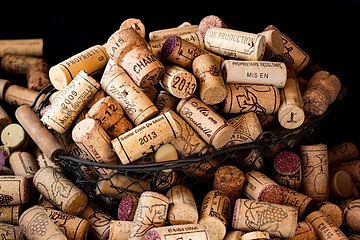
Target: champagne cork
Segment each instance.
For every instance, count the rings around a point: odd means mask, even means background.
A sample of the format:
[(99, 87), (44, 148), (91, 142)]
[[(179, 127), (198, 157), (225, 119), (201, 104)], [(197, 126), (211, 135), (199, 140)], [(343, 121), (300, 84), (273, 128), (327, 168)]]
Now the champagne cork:
[(278, 61), (283, 62), (284, 62), (290, 67), (297, 73), (299, 73), (309, 62), (310, 58), (308, 54), (301, 49), (289, 38), (285, 35), (278, 29), (274, 26), (273, 25), (269, 25), (264, 31), (265, 32), (270, 30), (274, 30), (280, 33), (283, 40), (283, 44), (284, 48), (285, 51), (280, 54), (276, 54), (275, 56)]
[(136, 160), (148, 154), (157, 150), (160, 146), (160, 145), (168, 143), (176, 138), (180, 135), (180, 131), (170, 113), (166, 113), (143, 123), (131, 130), (121, 135), (115, 139), (111, 141), (114, 150), (120, 159), (123, 164), (127, 164)]
[(134, 30), (130, 28), (126, 29), (119, 30), (112, 34), (108, 40), (106, 49), (113, 61), (125, 69), (125, 70), (130, 76), (137, 85), (142, 88), (147, 88), (154, 85), (158, 83), (160, 79), (164, 76), (165, 69), (161, 62), (158, 60), (146, 46), (146, 41)]
[(120, 221), (112, 220), (110, 223), (110, 232), (108, 240), (127, 240), (129, 239), (130, 231), (132, 227), (133, 224), (132, 221)]
[(3, 239), (25, 240), (24, 235), (21, 230), (19, 226), (14, 225), (5, 223), (0, 223), (0, 235), (4, 237), (5, 238)]
[(284, 186), (280, 186), (283, 191), (284, 195), (284, 198), (283, 205), (295, 207), (298, 211), (298, 215), (299, 219), (302, 219), (310, 213), (316, 210), (317, 208), (317, 204), (318, 202), (310, 197), (307, 196), (294, 190)]
[(329, 105), (334, 102), (338, 95), (340, 91), (341, 87), (341, 83), (339, 79), (335, 76), (326, 71), (319, 71), (314, 74), (310, 79), (308, 83), (307, 88), (303, 94), (304, 108), (305, 112), (310, 116), (315, 116), (322, 115), (327, 110)]
[(328, 200), (329, 198), (329, 175), (327, 155), (327, 146), (323, 144), (318, 144), (314, 145), (303, 145), (300, 150), (301, 154), (302, 164), (302, 170), (303, 174), (302, 185), (303, 193), (308, 196), (313, 198), (319, 201)]
[(264, 60), (276, 59), (276, 56), (283, 54), (285, 50), (282, 37), (279, 31), (273, 30), (269, 30), (267, 31), (261, 32), (260, 34), (264, 36), (266, 41), (265, 45), (265, 49)]
[(169, 221), (171, 225), (194, 224), (198, 222), (198, 213), (195, 200), (190, 190), (186, 187), (181, 185), (176, 185), (167, 191), (166, 195), (169, 199), (168, 221)]
[(121, 24), (119, 29), (122, 30), (122, 29), (126, 29), (130, 28), (136, 31), (141, 37), (145, 39), (146, 38), (145, 31), (145, 27), (143, 23), (142, 23), (140, 19), (130, 18), (128, 19), (127, 19)]
[(0, 80), (0, 100), (4, 100), (5, 99), (4, 96), (5, 98), (5, 93), (7, 89), (10, 85), (10, 81), (9, 80), (1, 79)]
[(230, 210), (230, 199), (228, 195), (223, 192), (219, 190), (212, 190), (206, 194), (203, 200), (200, 210), (200, 218), (198, 223), (204, 226), (208, 232), (210, 240), (220, 240), (224, 238), (226, 234), (226, 227), (227, 227)]
[(352, 160), (359, 159), (359, 156), (357, 147), (352, 143), (348, 141), (346, 141), (329, 149), (328, 152), (328, 156), (329, 166), (337, 164), (347, 160)]
[(330, 220), (338, 227), (339, 227), (342, 225), (343, 221), (343, 212), (339, 206), (328, 201), (325, 201), (321, 203), (321, 205), (318, 210), (319, 211)]
[(253, 61), (257, 61), (262, 60), (265, 50), (265, 37), (259, 34), (255, 34), (234, 30), (216, 27), (213, 27), (208, 29), (204, 38), (204, 41), (206, 49), (212, 52), (226, 56), (234, 58), (248, 60)]
[(58, 133), (63, 134), (68, 130), (75, 119), (89, 100), (93, 97), (96, 92), (100, 87), (99, 83), (95, 79), (91, 77), (85, 72), (82, 69), (71, 82), (67, 85), (41, 119), (42, 122), (58, 132)]
[(241, 84), (229, 84), (231, 85), (226, 85), (227, 89), (227, 96), (222, 104), (222, 108), (223, 112), (228, 113), (239, 113), (254, 112), (260, 114), (273, 114), (279, 109), (280, 101), (280, 94), (278, 89), (272, 86), (253, 85)]
[(28, 202), (29, 198), (30, 188), (31, 188), (30, 183), (31, 185), (30, 180), (22, 176), (0, 176), (0, 205), (15, 205), (24, 204)]
[(128, 196), (123, 197), (120, 202), (118, 208), (118, 219), (121, 221), (132, 221), (134, 217), (136, 209), (138, 205), (138, 202), (139, 198), (135, 196), (130, 195), (126, 195)]
[(158, 114), (158, 111), (151, 100), (140, 89), (132, 80), (126, 73), (123, 68), (117, 66), (114, 62), (110, 60), (105, 71), (104, 75), (101, 80), (101, 85), (102, 89), (118, 103), (120, 104), (128, 118), (136, 126), (152, 118)]
[(54, 136), (42, 123), (37, 115), (27, 106), (20, 106), (15, 113), (16, 118), (33, 140), (36, 144), (51, 161), (56, 162), (60, 161), (57, 154), (65, 154), (65, 150), (63, 147)]
[(1, 133), (1, 142), (11, 150), (14, 150), (22, 148), (26, 148), (29, 144), (29, 137), (25, 130), (22, 127), (22, 126), (16, 123), (13, 123), (6, 126)]
[(13, 54), (31, 56), (36, 56), (41, 57), (43, 54), (43, 41), (42, 37), (37, 39), (27, 39), (5, 40), (0, 40), (0, 57), (3, 57), (6, 53)]
[(240, 240), (242, 236), (243, 236), (245, 232), (244, 231), (232, 230), (228, 230), (226, 235), (224, 239), (225, 240)]
[(184, 69), (178, 66), (174, 65), (168, 65), (164, 68), (166, 69), (164, 78), (160, 81), (160, 83), (163, 88), (174, 96), (178, 98), (185, 98), (190, 96), (195, 92), (197, 85), (196, 79), (195, 78), (191, 73)]
[(92, 119), (84, 119), (77, 124), (74, 128), (72, 132), (72, 137), (74, 141), (79, 147), (81, 149), (89, 155), (91, 160), (101, 163), (114, 164), (118, 164), (119, 160), (116, 154), (112, 149), (111, 140), (105, 131), (96, 120)]
[(217, 16), (213, 15), (210, 15), (205, 17), (200, 21), (199, 26), (199, 32), (201, 33), (202, 37), (205, 37), (207, 30), (212, 27), (225, 28), (227, 28), (227, 26), (221, 18)]
[(226, 84), (251, 84), (270, 85), (274, 86), (278, 88), (283, 88), (285, 85), (287, 76), (286, 65), (283, 63), (278, 62), (262, 61), (248, 61), (230, 60), (226, 60), (222, 65), (221, 69), (222, 69), (224, 77)]
[(36, 189), (49, 200), (60, 209), (65, 212), (73, 215), (77, 215), (81, 213), (87, 205), (88, 199), (85, 193), (81, 191), (78, 187), (63, 175), (53, 168), (49, 166), (41, 169), (37, 171), (33, 179), (33, 183)]
[(96, 120), (100, 125), (104, 129), (111, 139), (113, 139), (119, 136), (129, 130), (133, 128), (132, 124), (124, 117), (124, 111), (122, 108), (114, 99), (109, 96), (102, 98), (94, 104), (88, 112), (86, 116)]
[(28, 239), (41, 240), (67, 240), (67, 238), (55, 224), (48, 216), (45, 211), (43, 207), (36, 205), (23, 212), (19, 220), (19, 225), (22, 231)]
[(339, 240), (346, 240), (348, 239), (342, 231), (330, 220), (319, 211), (314, 211), (306, 217), (306, 221), (312, 224), (315, 229), (316, 232), (319, 239), (324, 240), (334, 239)]
[[(11, 205), (0, 205), (0, 222), (3, 222), (11, 224), (18, 225), (21, 212), (21, 206), (19, 205), (9, 206)], [(0, 235), (1, 237), (1, 233)]]
[(354, 200), (345, 208), (344, 213), (344, 223), (347, 227), (353, 231), (358, 232), (360, 232), (360, 223), (359, 219), (360, 213), (360, 200)]
[(227, 120), (230, 126), (234, 127), (234, 133), (232, 137), (228, 143), (227, 142), (226, 147), (243, 144), (246, 143), (254, 142), (257, 138), (262, 132), (262, 128), (259, 120), (256, 114), (252, 112), (249, 112)]
[(161, 111), (165, 108), (172, 109), (170, 110), (176, 111), (176, 107), (178, 104), (179, 100), (171, 94), (166, 91), (163, 90), (159, 92), (159, 94), (156, 99), (155, 103), (154, 103), (156, 107), (159, 111)]
[(48, 85), (51, 84), (49, 77), (49, 72), (50, 66), (46, 63), (45, 59), (44, 61), (40, 61), (32, 64), (28, 67), (27, 72), (27, 86), (28, 88), (36, 91), (40, 91), (41, 90)]
[(5, 127), (12, 123), (12, 120), (3, 108), (0, 105), (0, 132), (2, 132)]
[(16, 176), (24, 176), (27, 178), (32, 178), (38, 169), (38, 167), (35, 160), (33, 156), (30, 152), (22, 150), (17, 150), (11, 154), (9, 161), (10, 166)]
[(1, 68), (6, 71), (9, 72), (16, 74), (20, 74), (25, 75), (30, 65), (43, 61), (45, 61), (43, 59), (36, 57), (35, 57), (20, 55), (7, 54), (2, 57), (1, 62)]
[[(11, 105), (16, 106), (26, 105), (31, 106), (33, 103), (39, 92), (30, 89), (15, 85), (10, 85), (7, 89), (5, 93), (5, 97), (4, 98), (5, 102)], [(40, 102), (44, 99), (45, 95), (46, 94), (42, 94), (39, 98), (34, 108), (35, 109), (39, 106)]]
[(144, 239), (145, 240), (175, 240), (179, 239), (184, 240), (190, 240), (194, 239), (199, 240), (209, 240), (211, 239), (205, 227), (199, 224), (182, 224), (184, 225), (170, 226), (169, 226), (154, 228), (150, 230), (145, 234)]
[(331, 199), (345, 198), (350, 196), (354, 185), (351, 176), (348, 172), (341, 170), (340, 170), (333, 174), (330, 174), (329, 184), (330, 188), (330, 195)]
[(254, 200), (244, 199), (238, 199), (235, 204), (234, 213), (232, 223), (232, 227), (239, 230), (248, 231), (265, 231), (269, 233), (271, 237), (291, 238), (294, 236), (297, 223), (297, 210), (293, 207), (286, 206), (272, 203), (259, 202)]
[(329, 173), (332, 175), (336, 173), (338, 171), (343, 170), (350, 174), (351, 177), (354, 185), (359, 187), (360, 183), (360, 160), (347, 160), (340, 163), (330, 165), (329, 168)]
[(270, 239), (270, 234), (268, 232), (260, 231), (255, 231), (247, 233), (243, 235), (242, 236), (241, 240), (265, 240)]
[(205, 103), (209, 105), (213, 105), (222, 102), (225, 98), (227, 94), (227, 90), (225, 86), (224, 80), (221, 74), (220, 64), (215, 57), (209, 54), (204, 54), (195, 58), (192, 64), (193, 71), (195, 76), (199, 81), (199, 89), (200, 99)]
[(229, 142), (234, 132), (234, 128), (229, 125), (226, 120), (217, 113), (210, 107), (198, 99), (194, 97), (190, 97), (180, 101), (177, 107), (177, 111), (182, 118), (196, 131), (207, 143), (213, 146), (217, 149), (222, 147)]
[(303, 108), (303, 102), (302, 97), (298, 83), (297, 79), (294, 77), (288, 77), (286, 81), (285, 87), (280, 91), (281, 95), (281, 104), (278, 111), (278, 119), (281, 126), (288, 129), (293, 129), (298, 127), (302, 125), (305, 119), (305, 114)]
[(110, 223), (113, 219), (110, 214), (106, 212), (106, 211), (96, 204), (91, 202), (89, 202), (85, 209), (81, 212), (80, 217), (86, 220), (90, 223), (89, 235), (88, 238), (90, 239), (107, 240), (109, 236), (110, 227)]
[(165, 196), (159, 193), (150, 191), (146, 191), (141, 194), (139, 201), (138, 206), (136, 210), (133, 222), (133, 225), (130, 232), (129, 240), (139, 240), (144, 239), (144, 236), (150, 229), (160, 227), (164, 225), (166, 219), (168, 208), (169, 203), (169, 199)]
[(230, 202), (232, 207), (233, 206), (235, 202), (235, 200), (239, 198), (242, 192), (243, 187), (245, 180), (245, 176), (243, 172), (241, 170), (234, 166), (228, 165), (220, 167), (216, 171), (214, 177), (213, 185), (213, 189), (218, 190), (220, 190), (226, 194), (230, 197)]
[(49, 74), (50, 80), (54, 87), (58, 90), (62, 90), (79, 74), (81, 70), (85, 71), (88, 75), (94, 75), (100, 72), (104, 69), (109, 57), (104, 46), (99, 45), (95, 45), (77, 54), (50, 68)]
[(166, 39), (172, 35), (180, 36), (186, 34), (197, 32), (199, 31), (199, 26), (197, 25), (192, 25), (185, 27), (181, 27), (165, 29), (149, 32), (149, 39), (150, 41), (154, 41), (164, 39)]
[(50, 208), (45, 208), (44, 210), (49, 217), (55, 224), (63, 233), (67, 238), (69, 240), (80, 240), (87, 239), (87, 237), (89, 230), (90, 225), (88, 221), (84, 219)]
[(302, 173), (301, 160), (299, 156), (295, 152), (289, 151), (282, 151), (275, 157), (274, 162), (274, 169), (275, 175), (274, 180), (279, 184), (287, 187), (297, 191), (301, 189), (302, 177)]
[(243, 193), (246, 198), (253, 199), (258, 201), (278, 204), (282, 204), (284, 199), (284, 195), (283, 191), (280, 186), (264, 174), (260, 172), (256, 171), (251, 171), (245, 174), (245, 181), (243, 189)]

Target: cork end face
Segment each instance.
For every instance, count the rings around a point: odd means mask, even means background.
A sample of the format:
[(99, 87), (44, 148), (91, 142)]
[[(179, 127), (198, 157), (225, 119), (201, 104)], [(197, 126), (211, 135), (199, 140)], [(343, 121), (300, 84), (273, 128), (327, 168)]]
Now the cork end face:
[(213, 105), (223, 102), (227, 95), (227, 90), (224, 86), (224, 88), (217, 86), (213, 86), (215, 87), (209, 87), (206, 91), (202, 91), (200, 94), (200, 97), (203, 102), (209, 105)]
[(170, 56), (174, 51), (176, 47), (177, 43), (177, 36), (175, 35), (170, 35), (172, 36), (168, 37), (163, 46), (161, 52), (162, 57), (166, 58)]
[(278, 111), (278, 116), (279, 122), (284, 128), (289, 129), (294, 129), (302, 125), (305, 119), (305, 115), (304, 111), (300, 107), (293, 105), (284, 105), (284, 107), (280, 107)]
[(58, 65), (51, 67), (49, 71), (49, 78), (52, 85), (58, 90), (63, 90), (69, 83), (72, 79), (68, 79), (67, 75), (59, 65)]
[(156, 230), (149, 230), (144, 236), (144, 240), (161, 240), (161, 238), (159, 234)]
[(276, 185), (271, 185), (267, 186), (261, 191), (257, 200), (263, 202), (265, 202), (277, 204), (282, 204), (282, 203), (284, 199), (284, 195), (283, 191), (280, 186)]
[(118, 209), (118, 219), (121, 221), (131, 221), (133, 217), (137, 206), (137, 202), (138, 202), (137, 198), (133, 196), (127, 195), (120, 201)]
[(288, 174), (293, 173), (300, 169), (301, 167), (301, 160), (299, 156), (295, 153), (290, 151), (285, 151), (281, 152), (275, 157), (274, 162), (274, 166), (276, 170), (277, 171), (281, 173)]
[(145, 89), (155, 85), (164, 77), (165, 73), (165, 67), (159, 62), (157, 67), (154, 68), (150, 71), (141, 79), (140, 84), (140, 88), (145, 88)]
[(82, 139), (90, 138), (92, 135), (91, 133), (97, 128), (99, 124), (96, 120), (89, 118), (88, 119), (84, 119), (80, 121), (80, 122), (76, 124), (72, 132), (72, 137), (75, 142), (81, 142)]
[(205, 17), (200, 21), (199, 26), (199, 31), (203, 38), (204, 36), (205, 38), (206, 31), (210, 28), (212, 27), (227, 28), (226, 24), (224, 23), (222, 19), (217, 16), (213, 15), (210, 15)]

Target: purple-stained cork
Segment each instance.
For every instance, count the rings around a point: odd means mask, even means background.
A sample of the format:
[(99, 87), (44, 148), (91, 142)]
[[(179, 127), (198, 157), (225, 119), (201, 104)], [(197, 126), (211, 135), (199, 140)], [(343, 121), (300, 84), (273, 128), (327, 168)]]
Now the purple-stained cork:
[(161, 53), (161, 55), (165, 58), (169, 56), (173, 53), (175, 48), (176, 48), (177, 42), (177, 37), (176, 35), (172, 35), (170, 36), (169, 36), (163, 45)]
[(127, 195), (120, 201), (118, 209), (118, 219), (121, 221), (132, 221), (134, 217), (135, 212), (138, 204), (138, 198), (134, 196), (128, 195)]
[(271, 203), (282, 204), (284, 197), (283, 191), (279, 185), (275, 185), (275, 184), (273, 185), (269, 185), (263, 188), (260, 193), (257, 200), (263, 202), (267, 202)]
[(274, 166), (276, 170), (277, 171), (281, 173), (288, 174), (296, 172), (300, 167), (301, 169), (301, 160), (299, 156), (295, 153), (290, 151), (285, 151), (281, 152), (275, 157), (274, 162)]
[(144, 239), (145, 240), (161, 240), (161, 238), (158, 232), (154, 230), (150, 230), (145, 234)]
[(212, 27), (227, 28), (226, 24), (224, 23), (222, 19), (217, 16), (213, 15), (209, 15), (209, 16), (204, 17), (199, 24), (199, 31), (202, 36), (205, 37), (206, 31), (210, 28)]
[(5, 164), (5, 157), (2, 151), (0, 149), (0, 171), (2, 169)]

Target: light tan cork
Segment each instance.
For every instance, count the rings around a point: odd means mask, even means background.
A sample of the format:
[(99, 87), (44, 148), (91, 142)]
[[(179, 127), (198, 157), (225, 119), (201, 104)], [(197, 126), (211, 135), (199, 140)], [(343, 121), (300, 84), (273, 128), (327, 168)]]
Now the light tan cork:
[(335, 204), (328, 201), (323, 201), (321, 204), (321, 205), (318, 210), (319, 211), (330, 220), (338, 227), (339, 227), (342, 225), (343, 221), (343, 212), (340, 207)]
[(25, 237), (21, 230), (21, 229), (18, 225), (14, 225), (6, 223), (2, 223), (1, 221), (0, 226), (0, 235), (6, 236), (8, 239), (23, 240), (25, 239)]
[(252, 231), (254, 232), (244, 233), (246, 234), (242, 235), (242, 238), (240, 239), (245, 240), (263, 240), (270, 239), (270, 234), (268, 232), (262, 231)]
[(43, 54), (43, 41), (42, 37), (37, 39), (27, 39), (5, 40), (0, 40), (0, 57), (2, 57), (6, 54), (8, 53), (13, 54), (31, 56), (36, 56), (41, 57)]
[(29, 199), (30, 191), (30, 183), (31, 185), (30, 180), (22, 176), (10, 176), (2, 175), (4, 176), (0, 176), (0, 205), (18, 205), (27, 203)]
[(164, 90), (161, 90), (158, 95), (154, 103), (157, 109), (159, 109), (159, 111), (161, 111), (166, 108), (176, 111), (176, 107), (179, 101), (179, 99), (175, 97), (171, 94)]
[[(26, 105), (31, 106), (39, 92), (20, 86), (16, 85), (10, 85), (6, 90), (4, 98), (5, 102), (11, 105), (16, 106)], [(46, 94), (42, 94), (39, 98), (34, 108), (35, 109), (39, 106), (40, 102), (44, 99), (45, 95)]]
[(110, 223), (110, 231), (108, 240), (128, 240), (133, 223), (132, 221), (124, 221), (112, 220)]
[(28, 178), (32, 178), (37, 170), (38, 170), (38, 167), (36, 162), (33, 156), (29, 151), (23, 150), (17, 150), (10, 155), (9, 162), (10, 166), (13, 171), (15, 175), (22, 176), (24, 176)]
[(133, 18), (129, 18), (122, 22), (122, 24), (120, 26), (119, 30), (130, 28), (136, 31), (141, 37), (145, 39), (146, 38), (145, 31), (145, 27), (141, 20), (139, 19)]
[(193, 239), (200, 240), (208, 240), (212, 239), (210, 238), (208, 233), (204, 226), (200, 224), (183, 224), (181, 225), (173, 226), (169, 226), (154, 228), (150, 230), (145, 234), (144, 239), (145, 240), (163, 240), (176, 239), (189, 240)]
[(38, 63), (44, 61), (42, 58), (28, 56), (18, 55), (7, 54), (2, 57), (1, 62), (1, 68), (6, 71), (9, 72), (16, 74), (26, 75), (27, 71), (32, 64)]

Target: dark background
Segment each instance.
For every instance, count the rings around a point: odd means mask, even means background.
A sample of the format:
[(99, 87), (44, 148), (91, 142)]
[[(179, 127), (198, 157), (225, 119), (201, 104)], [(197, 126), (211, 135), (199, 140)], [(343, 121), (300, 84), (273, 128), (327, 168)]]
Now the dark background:
[[(113, 32), (117, 30), (122, 22), (128, 18), (140, 18), (145, 25), (147, 34), (151, 31), (166, 28), (175, 27), (186, 21), (197, 25), (203, 17), (212, 14), (217, 15), (222, 18), (229, 28), (244, 31), (255, 33), (261, 32), (267, 25), (273, 24), (289, 37), (299, 46), (310, 55), (313, 60), (325, 69), (338, 77), (347, 90), (345, 98), (337, 104), (336, 108), (321, 123), (320, 133), (317, 141), (325, 143), (331, 146), (344, 141), (352, 141), (360, 148), (359, 126), (358, 119), (359, 100), (358, 100), (360, 81), (358, 74), (360, 67), (358, 63), (359, 45), (359, 29), (360, 1), (256, 1), (252, 0), (244, 1), (221, 1), (217, 0), (204, 2), (188, 1), (130, 1), (10, 1), (1, 7), (0, 39), (44, 38), (44, 57), (50, 65), (54, 65), (83, 50), (96, 44), (103, 44)], [(0, 78), (14, 79), (19, 80), (21, 76), (9, 75), (0, 71)]]

